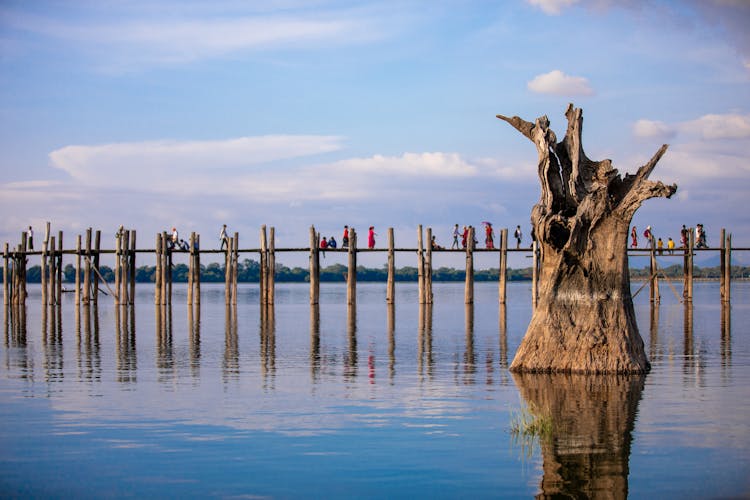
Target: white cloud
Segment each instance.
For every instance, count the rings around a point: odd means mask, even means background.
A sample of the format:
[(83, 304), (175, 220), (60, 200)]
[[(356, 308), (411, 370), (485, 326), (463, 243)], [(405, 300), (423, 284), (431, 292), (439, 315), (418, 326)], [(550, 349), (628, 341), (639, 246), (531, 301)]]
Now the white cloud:
[(307, 48), (324, 45), (346, 45), (379, 39), (385, 31), (376, 26), (373, 19), (343, 11), (317, 14), (282, 15), (236, 12), (231, 15), (220, 12), (190, 12), (186, 17), (172, 16), (161, 18), (126, 11), (115, 17), (119, 21), (99, 20), (94, 16), (64, 17), (54, 18), (6, 11), (3, 18), (7, 26), (41, 36), (81, 45), (91, 53), (99, 53), (106, 62), (107, 67), (125, 69), (164, 63), (171, 64), (187, 63), (198, 60), (214, 58), (244, 51)]
[(634, 123), (633, 128), (633, 135), (640, 138), (646, 138), (667, 139), (673, 137), (675, 134), (675, 130), (664, 122), (641, 119)]
[(339, 161), (331, 167), (338, 172), (353, 172), (359, 174), (370, 174), (386, 176), (423, 176), (446, 177), (469, 177), (477, 174), (477, 168), (463, 160), (458, 154), (450, 153), (434, 152), (430, 153), (406, 153), (399, 157), (391, 157), (376, 155), (369, 158), (356, 158)]
[(540, 9), (547, 14), (555, 15), (559, 15), (563, 9), (571, 6), (580, 0), (526, 0), (529, 4)]
[(342, 138), (335, 136), (302, 136), (274, 135), (272, 136), (246, 137), (213, 141), (156, 141), (129, 143), (118, 143), (92, 146), (82, 145), (67, 146), (51, 152), (49, 156), (52, 165), (66, 172), (75, 180), (84, 184), (125, 185), (181, 184), (181, 180), (188, 176), (191, 170), (209, 171), (224, 168), (246, 168), (253, 165), (335, 151), (341, 148)]
[(685, 122), (680, 125), (681, 130), (687, 133), (698, 135), (704, 139), (739, 139), (750, 138), (750, 114), (707, 114), (695, 120)]
[(559, 70), (554, 70), (549, 73), (538, 75), (527, 84), (528, 89), (536, 93), (549, 94), (564, 96), (589, 96), (595, 94), (586, 78), (567, 75)]

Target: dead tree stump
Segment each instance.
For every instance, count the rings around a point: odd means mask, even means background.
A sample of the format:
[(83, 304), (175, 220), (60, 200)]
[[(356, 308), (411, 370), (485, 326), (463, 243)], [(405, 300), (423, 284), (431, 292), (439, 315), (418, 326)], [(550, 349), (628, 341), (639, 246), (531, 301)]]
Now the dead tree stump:
[(538, 152), (538, 173), (541, 185), (541, 197), (531, 212), (532, 236), (538, 243), (541, 261), (539, 298), (526, 333), (509, 370), (519, 372), (643, 373), (651, 369), (636, 323), (630, 289), (627, 252), (627, 236), (632, 217), (644, 200), (654, 197), (671, 197), (678, 188), (647, 179), (668, 147), (665, 143), (635, 175), (626, 174), (623, 179), (609, 160), (593, 161), (586, 157), (582, 145), (582, 111), (570, 104), (565, 114), (569, 123), (565, 137), (558, 143), (545, 115), (530, 123), (518, 117), (496, 116), (510, 124), (535, 144)]

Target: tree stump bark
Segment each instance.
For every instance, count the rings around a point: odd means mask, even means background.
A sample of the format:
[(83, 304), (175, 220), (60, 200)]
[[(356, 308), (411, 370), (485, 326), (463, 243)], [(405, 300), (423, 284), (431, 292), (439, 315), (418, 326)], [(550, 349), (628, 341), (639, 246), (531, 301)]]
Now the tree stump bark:
[(530, 123), (518, 117), (496, 116), (510, 124), (535, 144), (538, 152), (538, 170), (542, 196), (531, 212), (532, 236), (539, 244), (541, 267), (538, 302), (524, 338), (510, 367), (511, 372), (645, 373), (650, 367), (636, 323), (630, 289), (627, 253), (627, 235), (633, 215), (645, 200), (654, 197), (671, 197), (678, 188), (647, 179), (667, 149), (666, 143), (635, 175), (626, 174), (623, 179), (609, 160), (593, 161), (586, 157), (582, 145), (582, 110), (570, 104), (565, 114), (569, 123), (565, 137), (558, 143), (545, 115)]

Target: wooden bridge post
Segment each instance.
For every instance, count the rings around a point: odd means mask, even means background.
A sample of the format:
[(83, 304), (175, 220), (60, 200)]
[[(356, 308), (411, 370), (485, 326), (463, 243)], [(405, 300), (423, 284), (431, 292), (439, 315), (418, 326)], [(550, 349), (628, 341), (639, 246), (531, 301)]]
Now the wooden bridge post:
[(269, 229), (268, 261), (267, 262), (268, 273), (267, 278), (267, 302), (269, 305), (273, 305), (275, 300), (275, 229), (272, 225)]
[(726, 270), (726, 255), (725, 251), (726, 241), (726, 232), (725, 228), (721, 228), (720, 231), (719, 246), (720, 274), (719, 278), (720, 286), (720, 299), (722, 303), (726, 302), (726, 296), (725, 298), (726, 288), (726, 279), (727, 275)]
[(57, 276), (57, 284), (56, 297), (57, 304), (62, 304), (62, 285), (64, 273), (63, 272), (63, 231), (59, 231), (58, 236), (58, 249)]
[(474, 300), (474, 272), (473, 251), (475, 246), (474, 241), (475, 235), (473, 226), (469, 228), (468, 240), (466, 248), (466, 260), (465, 291), (465, 304), (473, 304)]
[(130, 250), (128, 258), (129, 280), (130, 283), (129, 304), (134, 304), (135, 302), (137, 269), (136, 266), (136, 230), (132, 229), (130, 232)]
[(56, 297), (56, 293), (57, 285), (56, 287), (57, 270), (56, 247), (56, 240), (54, 236), (52, 236), (49, 241), (50, 246), (49, 275), (49, 282), (48, 280), (49, 289), (46, 295), (48, 300), (47, 304), (52, 305), (57, 304)]
[(314, 226), (311, 226), (309, 231), (310, 237), (310, 257), (309, 269), (310, 291), (310, 305), (315, 305), (319, 304), (320, 273), (319, 246), (319, 233), (317, 233)]
[(87, 228), (86, 232), (85, 247), (85, 256), (86, 256), (84, 268), (83, 285), (83, 304), (89, 304), (91, 299), (91, 254), (92, 232), (92, 228)]
[(81, 271), (81, 236), (80, 234), (77, 235), (76, 250), (75, 283), (75, 306), (80, 306)]
[[(94, 243), (93, 268), (98, 272), (100, 265), (100, 252), (101, 234), (101, 230), (96, 230), (95, 234)], [(94, 304), (98, 304), (99, 290), (99, 279), (96, 275), (94, 278), (93, 300)]]
[(424, 266), (423, 229), (421, 223), (417, 229), (417, 253), (418, 293), (418, 300), (419, 304), (425, 304), (425, 289)]
[[(191, 232), (189, 242), (188, 274), (187, 301), (187, 306), (192, 306), (193, 302), (194, 274), (194, 269), (195, 261), (194, 263), (195, 247), (195, 232)], [(193, 312), (190, 308), (190, 314)]]
[(393, 304), (395, 295), (395, 254), (394, 249), (395, 245), (394, 240), (394, 230), (392, 227), (388, 229), (387, 237), (388, 241), (387, 273), (386, 296), (386, 300), (387, 304)]
[(9, 261), (9, 246), (7, 241), (4, 246), (3, 257), (3, 303), (6, 307), (9, 303), (9, 296), (10, 292), (9, 281), (8, 265)]
[[(195, 286), (195, 304), (200, 307), (201, 297), (201, 276), (200, 253), (200, 235), (196, 234), (195, 268), (194, 282)], [(198, 315), (200, 310), (198, 309)]]
[(229, 237), (228, 244), (225, 256), (225, 305), (230, 305), (231, 301), (231, 287), (232, 265), (232, 257), (234, 245), (234, 241), (233, 237)]
[(723, 250), (725, 265), (723, 274), (725, 275), (724, 279), (723, 296), (723, 302), (727, 304), (731, 301), (731, 251), (732, 247), (731, 243), (732, 235), (730, 234), (726, 234), (724, 242), (725, 242)]
[(49, 296), (48, 298), (49, 288), (47, 276), (48, 271), (47, 266), (47, 259), (49, 239), (49, 235), (50, 223), (48, 222), (46, 227), (46, 231), (44, 239), (42, 242), (41, 253), (41, 263), (40, 267), (41, 275), (41, 301), (44, 306), (51, 303)]
[(161, 234), (157, 233), (155, 240), (155, 255), (154, 278), (154, 304), (158, 306), (161, 302), (161, 271), (160, 267), (161, 261)]
[(126, 305), (129, 303), (128, 294), (128, 282), (129, 272), (128, 257), (130, 245), (130, 230), (123, 230), (120, 235), (119, 250), (117, 258), (119, 262), (118, 267), (119, 274), (116, 278), (117, 281), (115, 289), (117, 295), (116, 299), (119, 304)]
[(500, 247), (499, 270), (499, 284), (498, 295), (500, 304), (506, 304), (507, 280), (507, 261), (508, 239), (508, 228), (503, 228), (500, 233)]
[(238, 280), (238, 276), (239, 250), (239, 232), (234, 233), (233, 243), (232, 260), (231, 258), (232, 266), (232, 271), (231, 278), (232, 282), (231, 287), (232, 304), (237, 305)]
[(347, 277), (347, 304), (352, 305), (356, 304), (356, 277), (357, 255), (357, 239), (355, 230), (352, 226), (349, 230), (348, 268)]
[(425, 285), (424, 295), (425, 303), (429, 304), (433, 304), (432, 279), (432, 229), (428, 226), (426, 234), (427, 238), (426, 255), (424, 269), (424, 287)]
[(261, 305), (266, 305), (268, 302), (268, 298), (267, 294), (268, 288), (267, 284), (268, 280), (267, 267), (267, 260), (268, 256), (267, 251), (267, 236), (266, 225), (262, 225), (260, 231), (259, 278), (259, 283), (260, 301)]
[(160, 304), (165, 305), (169, 305), (168, 298), (168, 291), (172, 292), (169, 286), (169, 281), (171, 277), (169, 266), (169, 256), (168, 237), (166, 232), (161, 232), (161, 257), (162, 259), (160, 267), (161, 273), (161, 289), (160, 291), (161, 295)]
[(114, 290), (117, 292), (114, 298), (115, 304), (120, 304), (122, 295), (120, 291), (122, 287), (121, 281), (122, 275), (121, 271), (122, 259), (121, 257), (124, 231), (118, 230), (115, 236), (115, 243), (114, 282)]
[(657, 273), (658, 267), (656, 259), (656, 249), (655, 240), (652, 234), (649, 240), (650, 248), (650, 303), (659, 303), (660, 301), (658, 271)]

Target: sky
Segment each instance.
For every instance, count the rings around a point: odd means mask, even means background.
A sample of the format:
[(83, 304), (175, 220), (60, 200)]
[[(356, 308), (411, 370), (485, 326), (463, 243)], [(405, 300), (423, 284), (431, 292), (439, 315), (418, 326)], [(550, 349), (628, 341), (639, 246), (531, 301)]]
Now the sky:
[[(344, 223), (357, 228), (360, 235), (373, 225), (383, 246), (388, 227), (394, 227), (397, 247), (416, 247), (416, 225), (432, 227), (439, 244), (450, 244), (451, 227), (491, 221), (496, 228), (521, 226), (528, 236), (530, 212), (540, 195), (535, 146), (496, 115), (519, 116), (529, 121), (546, 114), (559, 139), (566, 133), (565, 110), (570, 102), (583, 110), (583, 147), (592, 160), (610, 159), (621, 174), (636, 172), (665, 142), (670, 147), (650, 177), (679, 187), (672, 199), (648, 199), (632, 220), (639, 229), (651, 224), (656, 237), (679, 239), (680, 225), (705, 224), (709, 245), (718, 245), (720, 227), (732, 233), (734, 246), (750, 247), (750, 161), (750, 0), (645, 1), (567, 0), (298, 1), (193, 1), (141, 0), (1, 1), (0, 14), (0, 243), (19, 244), (21, 231), (32, 224), (40, 240), (46, 220), (65, 233), (67, 248), (88, 226), (102, 231), (104, 246), (112, 247), (118, 225), (138, 230), (139, 247), (152, 245), (157, 232), (177, 227), (182, 236), (200, 232), (204, 249), (217, 246), (221, 224), (240, 233), (240, 248), (257, 247), (260, 225), (275, 226), (277, 248), (307, 246), (311, 224), (324, 235), (340, 236)], [(305, 266), (306, 257), (285, 254), (280, 263)], [(362, 255), (363, 265), (384, 265), (384, 255)], [(447, 256), (435, 265), (463, 266), (461, 257)], [(413, 265), (406, 256), (397, 265)]]

